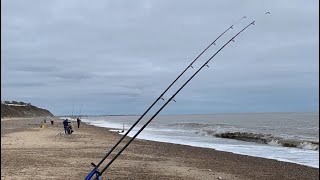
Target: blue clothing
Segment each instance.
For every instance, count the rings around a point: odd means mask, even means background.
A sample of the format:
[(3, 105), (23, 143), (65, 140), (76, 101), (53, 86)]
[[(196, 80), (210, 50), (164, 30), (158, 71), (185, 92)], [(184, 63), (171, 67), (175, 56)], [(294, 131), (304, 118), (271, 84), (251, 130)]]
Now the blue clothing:
[(63, 121), (64, 128), (65, 127), (67, 127), (69, 123), (67, 119)]
[(68, 119), (64, 120), (63, 122), (65, 133), (66, 134), (67, 133), (67, 129), (68, 125), (70, 122), (69, 123)]

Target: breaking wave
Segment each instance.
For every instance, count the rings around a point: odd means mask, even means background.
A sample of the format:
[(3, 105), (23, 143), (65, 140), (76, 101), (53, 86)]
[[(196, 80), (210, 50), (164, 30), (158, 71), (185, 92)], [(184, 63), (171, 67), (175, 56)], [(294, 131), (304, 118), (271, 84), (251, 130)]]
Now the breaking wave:
[(244, 141), (249, 142), (253, 142), (257, 143), (266, 144), (277, 146), (290, 147), (305, 149), (311, 150), (315, 150), (319, 151), (319, 142), (312, 141), (300, 140), (287, 139), (279, 137), (275, 137), (271, 134), (264, 134), (248, 132), (217, 132), (210, 130), (200, 130), (200, 131), (196, 133), (200, 133), (202, 135), (206, 135), (206, 136), (210, 135), (215, 137), (232, 139)]
[(170, 124), (170, 126), (176, 126), (180, 128), (190, 128), (196, 130), (195, 134), (199, 134), (205, 136), (211, 136), (221, 138), (233, 139), (242, 141), (259, 143), (262, 144), (266, 144), (274, 146), (278, 146), (289, 147), (304, 149), (319, 151), (319, 141), (313, 141), (293, 139), (282, 137), (278, 137), (271, 134), (260, 133), (252, 132), (247, 132), (247, 130), (239, 127), (233, 126), (226, 124), (213, 124), (191, 123), (177, 123), (175, 124)]

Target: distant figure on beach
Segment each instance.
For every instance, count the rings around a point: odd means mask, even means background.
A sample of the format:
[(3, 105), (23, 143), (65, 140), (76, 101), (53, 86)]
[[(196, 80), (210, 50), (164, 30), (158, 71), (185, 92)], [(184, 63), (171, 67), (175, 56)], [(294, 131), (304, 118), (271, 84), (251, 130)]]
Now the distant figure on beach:
[(70, 122), (69, 123), (68, 119), (65, 119), (63, 122), (65, 134), (67, 134), (67, 129)]
[(120, 131), (117, 132), (122, 133), (124, 132), (124, 123), (123, 125), (123, 129)]
[(77, 121), (78, 129), (80, 127), (80, 123), (81, 121), (79, 117), (78, 116)]

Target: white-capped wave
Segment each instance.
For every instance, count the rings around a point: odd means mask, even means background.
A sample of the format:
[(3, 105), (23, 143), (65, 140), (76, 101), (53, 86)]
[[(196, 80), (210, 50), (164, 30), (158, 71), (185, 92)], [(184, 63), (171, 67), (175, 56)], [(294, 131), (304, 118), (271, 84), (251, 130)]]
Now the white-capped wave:
[(298, 147), (303, 149), (314, 150), (319, 150), (319, 144), (315, 144), (310, 142), (303, 142), (299, 144)]

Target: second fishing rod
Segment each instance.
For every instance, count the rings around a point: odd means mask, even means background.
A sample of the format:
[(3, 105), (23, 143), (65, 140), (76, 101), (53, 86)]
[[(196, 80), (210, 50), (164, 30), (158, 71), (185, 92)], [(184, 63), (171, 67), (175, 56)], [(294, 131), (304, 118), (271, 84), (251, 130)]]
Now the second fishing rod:
[(222, 33), (211, 43), (189, 64), (175, 80), (167, 87), (164, 91), (149, 107), (139, 118), (126, 132), (121, 138), (108, 152), (100, 161), (96, 166), (94, 163), (90, 163), (96, 168), (98, 168), (105, 160), (115, 149), (124, 139), (131, 131), (140, 121), (151, 109), (161, 98), (162, 100), (164, 95), (177, 81), (190, 67), (193, 68), (193, 65), (212, 45), (215, 45), (216, 41), (220, 38), (228, 31), (234, 27), (232, 26), (234, 26), (242, 20), (246, 18), (246, 16), (243, 16), (243, 17), (234, 23), (230, 26)]
[(253, 21), (245, 27), (235, 35), (228, 41), (215, 53), (193, 74), (182, 86), (178, 89), (156, 113), (145, 123), (143, 127), (141, 127), (139, 131), (128, 141), (125, 145), (110, 161), (99, 173), (99, 176), (101, 176), (108, 168), (114, 161), (114, 160), (118, 158), (118, 157), (130, 144), (144, 129), (162, 110), (169, 102), (173, 100), (176, 95), (195, 77), (205, 66), (209, 67), (208, 64), (218, 53), (232, 41), (234, 42), (234, 39), (241, 33), (249, 27), (249, 26), (254, 25), (255, 21)]

